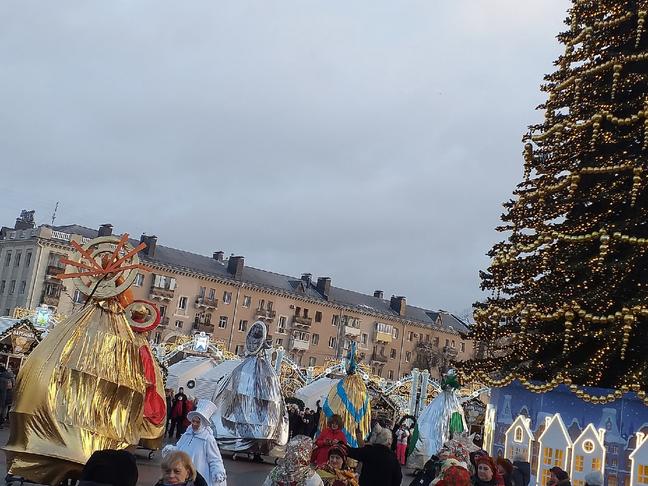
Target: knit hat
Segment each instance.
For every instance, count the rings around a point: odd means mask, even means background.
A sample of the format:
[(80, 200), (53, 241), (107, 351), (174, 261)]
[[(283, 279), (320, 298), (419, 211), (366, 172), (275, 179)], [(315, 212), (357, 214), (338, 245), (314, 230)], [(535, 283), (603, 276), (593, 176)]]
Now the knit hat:
[(328, 452), (329, 459), (331, 455), (337, 455), (339, 456), (344, 460), (342, 461), (346, 461), (347, 455), (345, 449), (339, 446), (331, 446)]
[(135, 486), (138, 480), (138, 471), (135, 458), (131, 453), (123, 450), (101, 450), (93, 453), (84, 467), (82, 473), (81, 480), (117, 486)]
[(441, 479), (435, 483), (435, 486), (471, 486), (472, 483), (470, 474), (468, 470), (462, 467), (458, 466), (451, 466), (443, 472), (443, 475)]
[(599, 471), (592, 471), (586, 474), (584, 478), (585, 482), (588, 486), (603, 486), (604, 480), (602, 473)]
[(552, 473), (557, 477), (559, 481), (568, 480), (569, 478), (569, 474), (560, 468), (560, 467), (556, 466), (550, 469), (551, 474)]

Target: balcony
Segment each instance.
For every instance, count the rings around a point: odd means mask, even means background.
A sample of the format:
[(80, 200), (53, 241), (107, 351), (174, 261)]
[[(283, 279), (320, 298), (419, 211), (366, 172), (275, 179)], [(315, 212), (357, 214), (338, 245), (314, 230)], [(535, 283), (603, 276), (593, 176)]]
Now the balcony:
[(64, 267), (54, 266), (48, 266), (46, 270), (46, 276), (47, 278), (52, 279), (61, 274), (65, 272), (65, 268)]
[(448, 357), (453, 358), (457, 357), (458, 353), (458, 350), (455, 348), (449, 346), (445, 346), (443, 349), (444, 355), (445, 353)]
[(344, 330), (345, 336), (352, 337), (359, 337), (361, 333), (361, 329), (359, 328), (354, 327), (346, 325), (345, 324)]
[(157, 299), (161, 301), (165, 301), (167, 302), (173, 299), (174, 295), (174, 290), (156, 287), (152, 287), (150, 291), (150, 297), (153, 299)]
[(260, 308), (255, 311), (255, 315), (257, 319), (261, 319), (272, 320), (276, 317), (276, 311), (267, 309)]
[(308, 317), (303, 317), (295, 315), (294, 317), (293, 315), (293, 325), (296, 326), (310, 327), (312, 323), (312, 318)]
[(309, 340), (305, 340), (297, 339), (293, 338), (291, 341), (291, 350), (303, 351), (307, 351), (309, 348), (310, 343)]
[(43, 302), (45, 305), (52, 306), (58, 306), (59, 304), (60, 298), (60, 294), (58, 295), (44, 295), (43, 298)]
[(218, 300), (216, 299), (202, 296), (198, 296), (195, 300), (194, 307), (200, 309), (216, 309), (218, 306)]
[(211, 323), (194, 323), (193, 329), (197, 331), (198, 332), (203, 332), (207, 334), (210, 334), (214, 332), (214, 325)]
[(385, 343), (391, 343), (392, 341), (392, 334), (388, 332), (378, 331), (376, 331), (375, 341)]
[(373, 353), (372, 354), (371, 360), (372, 362), (383, 363), (381, 364), (387, 363), (388, 359), (385, 355), (375, 352)]
[(169, 317), (165, 316), (163, 317), (161, 317), (160, 323), (159, 325), (163, 327), (164, 327), (168, 326), (169, 322)]

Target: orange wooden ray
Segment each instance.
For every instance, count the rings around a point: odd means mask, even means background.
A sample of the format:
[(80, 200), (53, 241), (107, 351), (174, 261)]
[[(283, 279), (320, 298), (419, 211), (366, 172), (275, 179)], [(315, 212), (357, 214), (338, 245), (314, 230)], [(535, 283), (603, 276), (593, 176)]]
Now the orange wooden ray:
[(108, 266), (108, 271), (113, 272), (127, 259), (133, 256), (140, 251), (146, 248), (146, 244), (142, 242), (138, 246), (134, 248), (122, 257)]
[(119, 241), (116, 246), (109, 261), (111, 262), (115, 262), (118, 258), (119, 254), (119, 252), (124, 246), (128, 240), (128, 234), (124, 234)]

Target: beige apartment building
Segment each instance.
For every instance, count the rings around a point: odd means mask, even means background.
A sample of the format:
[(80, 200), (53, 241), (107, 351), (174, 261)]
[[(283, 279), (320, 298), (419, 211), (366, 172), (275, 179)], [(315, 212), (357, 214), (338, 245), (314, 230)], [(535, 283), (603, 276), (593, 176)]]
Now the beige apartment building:
[[(221, 250), (208, 257), (159, 245), (155, 236), (142, 235), (140, 239), (148, 245), (139, 255), (151, 272), (138, 274), (132, 289), (136, 298), (156, 302), (162, 313), (162, 323), (149, 337), (154, 342), (172, 341), (179, 336), (203, 331), (224, 342), (231, 352), (242, 353), (246, 330), (256, 319), (265, 321), (274, 344), (283, 346), (291, 358), (301, 366), (315, 366), (345, 355), (352, 340), (356, 341), (360, 360), (370, 366), (373, 372), (387, 379), (397, 379), (409, 373), (422, 343), (444, 356), (460, 360), (471, 358), (474, 352), (473, 343), (462, 337), (467, 331), (466, 325), (452, 314), (407, 305), (405, 297), (395, 296), (385, 299), (381, 291), (365, 294), (334, 287), (330, 277), (313, 278), (308, 272), (296, 278), (246, 266), (243, 256), (225, 257)], [(15, 307), (33, 308), (44, 303), (61, 314), (69, 315), (83, 306), (85, 297), (67, 280), (61, 281), (53, 277), (66, 270), (60, 258), (75, 256), (70, 241), (84, 243), (95, 237), (112, 234), (112, 225), (106, 224), (95, 230), (76, 225), (60, 226), (34, 225), (32, 212), (23, 212), (13, 228), (3, 227), (0, 231), (0, 315), (10, 315)]]

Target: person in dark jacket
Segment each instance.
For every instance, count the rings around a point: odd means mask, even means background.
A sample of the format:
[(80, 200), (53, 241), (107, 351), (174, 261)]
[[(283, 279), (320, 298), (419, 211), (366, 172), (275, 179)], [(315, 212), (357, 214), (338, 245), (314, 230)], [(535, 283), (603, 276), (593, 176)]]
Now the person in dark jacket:
[(499, 456), (496, 460), (496, 465), (499, 473), (503, 477), (505, 486), (513, 486), (512, 477), (513, 469), (513, 465), (510, 460)]
[(347, 447), (348, 453), (348, 457), (356, 460), (362, 462), (362, 468), (359, 479), (359, 486), (400, 486), (402, 479), (401, 467), (397, 459), (395, 454), (391, 449), (392, 436), (390, 430), (382, 428), (372, 435), (372, 443), (369, 445), (365, 445), (361, 432), (357, 429), (356, 436), (359, 447), (357, 448)]
[(135, 457), (129, 452), (122, 450), (100, 450), (93, 453), (82, 470), (81, 478), (78, 484), (80, 486), (94, 486), (101, 485), (124, 486), (136, 486), (138, 479), (138, 471)]
[(529, 486), (531, 474), (531, 466), (529, 462), (525, 461), (523, 457), (514, 458), (513, 465), (513, 470), (511, 474), (511, 481), (513, 486)]
[(557, 466), (550, 469), (551, 476), (548, 485), (551, 486), (571, 486), (571, 484), (568, 473)]
[(434, 479), (439, 475), (441, 468), (442, 463), (437, 455), (433, 455), (425, 464), (422, 470), (418, 472), (415, 476), (414, 480), (410, 484), (410, 486), (429, 486)]

